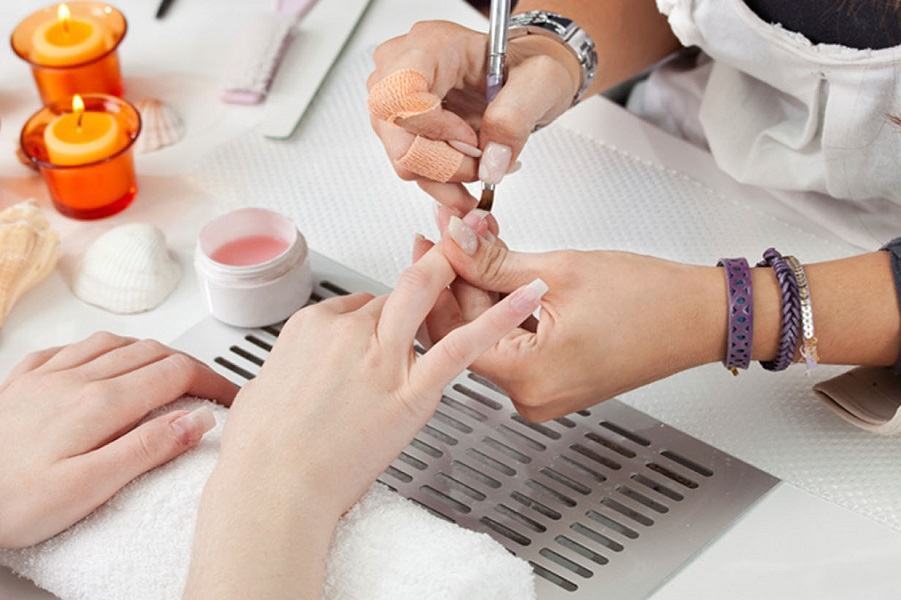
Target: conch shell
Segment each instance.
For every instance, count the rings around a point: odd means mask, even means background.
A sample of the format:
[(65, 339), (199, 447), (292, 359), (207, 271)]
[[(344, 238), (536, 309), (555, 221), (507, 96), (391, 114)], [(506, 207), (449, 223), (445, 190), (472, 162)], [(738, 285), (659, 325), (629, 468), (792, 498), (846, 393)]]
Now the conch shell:
[(34, 201), (24, 201), (0, 211), (0, 327), (4, 323), (7, 315), (20, 297), (47, 277), (56, 266), (59, 256), (59, 239)]
[(136, 107), (142, 118), (142, 131), (136, 142), (136, 150), (140, 153), (148, 153), (176, 143), (185, 136), (185, 126), (181, 118), (171, 106), (156, 98), (146, 98), (136, 102)]
[(181, 275), (181, 270), (177, 262), (170, 256), (163, 233), (152, 224), (132, 223), (113, 228), (96, 239), (88, 248), (74, 274), (72, 288), (75, 295), (84, 301), (115, 313), (128, 314), (147, 311), (159, 305), (176, 287)]

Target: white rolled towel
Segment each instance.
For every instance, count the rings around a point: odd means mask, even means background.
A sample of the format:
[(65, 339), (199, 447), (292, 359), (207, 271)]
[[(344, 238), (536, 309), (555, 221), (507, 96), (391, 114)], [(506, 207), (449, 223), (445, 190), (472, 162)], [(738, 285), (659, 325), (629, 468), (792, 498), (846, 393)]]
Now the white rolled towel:
[[(217, 460), (221, 430), (229, 411), (210, 404), (219, 422), (198, 447), (170, 463), (133, 481), (102, 507), (66, 531), (38, 545), (18, 551), (0, 550), (0, 562), (64, 600), (174, 600), (180, 598), (189, 565), (194, 528), (202, 490)], [(323, 597), (328, 600), (420, 600), (535, 599), (532, 569), (487, 535), (467, 530), (438, 518), (377, 483), (339, 523), (331, 551)], [(176, 407), (194, 408), (205, 401), (183, 400)], [(304, 541), (298, 538), (297, 547), (302, 549)]]

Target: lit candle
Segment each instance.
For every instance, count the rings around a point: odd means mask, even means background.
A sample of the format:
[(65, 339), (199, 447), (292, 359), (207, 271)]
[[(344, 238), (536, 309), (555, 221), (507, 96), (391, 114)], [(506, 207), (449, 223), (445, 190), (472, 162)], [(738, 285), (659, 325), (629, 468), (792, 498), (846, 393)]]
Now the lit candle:
[(11, 43), (16, 54), (31, 65), (32, 72), (44, 105), (50, 105), (62, 101), (68, 103), (74, 93), (102, 93), (120, 96), (123, 90), (117, 50), (127, 31), (127, 23), (121, 12), (102, 1), (79, 1), (49, 6), (34, 12), (18, 24), (13, 33)]
[(50, 162), (62, 166), (86, 164), (107, 158), (119, 150), (126, 141), (123, 136), (118, 122), (112, 114), (95, 111), (86, 111), (81, 95), (75, 94), (72, 100), (72, 112), (59, 115), (48, 124), (44, 131), (44, 141)]
[(62, 66), (83, 63), (98, 57), (109, 49), (111, 45), (110, 35), (102, 23), (88, 16), (73, 17), (67, 3), (58, 4), (56, 19), (47, 20), (37, 27), (32, 35), (32, 60), (49, 66)]
[(62, 214), (81, 219), (93, 219), (108, 216), (122, 210), (130, 204), (137, 191), (132, 149), (141, 129), (140, 115), (133, 106), (118, 98), (102, 94), (76, 95), (64, 102), (44, 107), (33, 115), (25, 124), (20, 136), (22, 153), (40, 172), (46, 183), (55, 206)]

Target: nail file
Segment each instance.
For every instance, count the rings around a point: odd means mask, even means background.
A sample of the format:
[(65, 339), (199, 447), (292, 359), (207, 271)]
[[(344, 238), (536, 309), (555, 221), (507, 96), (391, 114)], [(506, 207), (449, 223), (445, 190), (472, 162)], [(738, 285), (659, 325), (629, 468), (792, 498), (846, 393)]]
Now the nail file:
[(238, 36), (238, 40), (231, 53), (230, 65), (226, 75), (222, 97), (224, 102), (236, 104), (258, 104), (265, 99), (281, 62), (290, 45), (295, 26), (314, 5), (317, 0), (279, 0), (275, 12), (261, 13), (251, 20)]
[(300, 25), (298, 33), (286, 54), (278, 77), (273, 84), (268, 97), (260, 130), (264, 136), (277, 139), (284, 139), (291, 136), (346, 43), (371, 0), (325, 0), (317, 3)]

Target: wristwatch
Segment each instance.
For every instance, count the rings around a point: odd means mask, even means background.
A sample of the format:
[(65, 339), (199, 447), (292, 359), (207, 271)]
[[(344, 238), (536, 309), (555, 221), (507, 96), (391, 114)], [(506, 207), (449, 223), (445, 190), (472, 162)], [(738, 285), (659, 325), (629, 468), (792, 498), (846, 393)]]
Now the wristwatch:
[(509, 39), (531, 34), (540, 35), (558, 40), (568, 48), (579, 62), (581, 69), (581, 80), (579, 88), (573, 99), (573, 105), (577, 104), (591, 84), (596, 74), (598, 59), (594, 42), (588, 33), (576, 24), (573, 20), (552, 12), (536, 10), (512, 15), (510, 20)]

